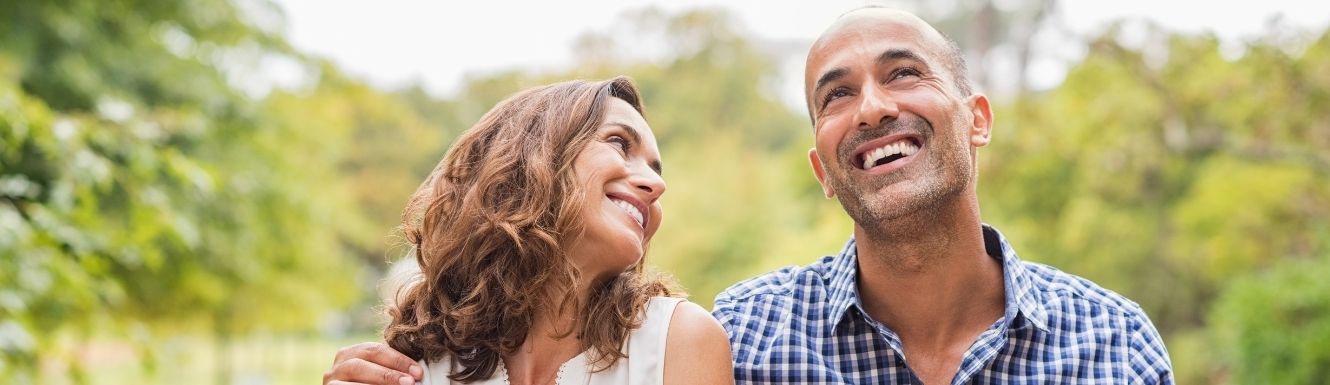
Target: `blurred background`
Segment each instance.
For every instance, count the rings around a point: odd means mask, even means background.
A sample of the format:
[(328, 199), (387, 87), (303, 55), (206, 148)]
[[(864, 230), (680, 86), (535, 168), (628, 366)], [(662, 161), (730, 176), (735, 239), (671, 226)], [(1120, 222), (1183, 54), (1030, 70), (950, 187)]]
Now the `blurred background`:
[[(647, 259), (655, 268), (672, 274), (705, 307), (721, 289), (748, 276), (836, 252), (851, 230), (837, 202), (823, 199), (805, 160), (812, 136), (801, 97), (803, 57), (809, 44), (836, 16), (863, 1), (616, 1), (504, 3), (216, 0), (0, 1), (0, 384), (316, 384), (339, 346), (380, 339), (378, 282), (404, 252), (393, 229), (406, 199), (456, 136), (501, 98), (521, 88), (566, 79), (631, 75), (639, 84), (669, 172), (665, 222)], [(981, 151), (980, 192), (984, 220), (1005, 232), (1022, 257), (1086, 277), (1141, 303), (1165, 337), (1180, 384), (1324, 384), (1330, 374), (1330, 11), (1306, 1), (1216, 2), (997, 0), (886, 2), (917, 13), (960, 42), (970, 59), (971, 75), (991, 97), (997, 117), (993, 144)]]

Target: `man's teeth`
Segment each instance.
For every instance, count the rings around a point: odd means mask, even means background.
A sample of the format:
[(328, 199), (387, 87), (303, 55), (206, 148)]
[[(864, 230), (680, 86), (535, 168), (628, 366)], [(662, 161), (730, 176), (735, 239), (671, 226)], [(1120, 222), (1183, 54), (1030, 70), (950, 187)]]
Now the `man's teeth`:
[(919, 150), (919, 146), (915, 145), (912, 141), (906, 140), (890, 143), (877, 149), (869, 151), (864, 155), (863, 168), (866, 170), (872, 168), (879, 160), (893, 155), (908, 156), (912, 155)]
[(632, 216), (639, 225), (643, 225), (644, 221), (644, 216), (642, 212), (635, 206), (622, 200), (611, 198), (610, 200), (616, 205)]

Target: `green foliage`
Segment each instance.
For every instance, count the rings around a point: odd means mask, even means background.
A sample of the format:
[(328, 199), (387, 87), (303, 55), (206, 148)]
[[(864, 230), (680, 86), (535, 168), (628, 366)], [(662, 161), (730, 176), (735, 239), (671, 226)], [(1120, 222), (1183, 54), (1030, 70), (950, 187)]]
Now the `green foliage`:
[(265, 99), (264, 110), (274, 133), (286, 135), (273, 140), (285, 151), (306, 156), (290, 158), (302, 164), (302, 184), (308, 188), (336, 186), (320, 193), (337, 195), (337, 205), (321, 208), (350, 220), (333, 219), (340, 225), (333, 227), (342, 243), (368, 264), (382, 268), (386, 257), (390, 257), (387, 248), (397, 244), (394, 229), (400, 220), (399, 215), (408, 198), (442, 155), (445, 147), (444, 130), (426, 117), (429, 100), (422, 100), (420, 94), (387, 94), (340, 75), (335, 68), (325, 64), (319, 83), (311, 90), (299, 92), (278, 92)]
[(1248, 384), (1322, 384), (1330, 374), (1330, 348), (1330, 279), (1330, 254), (1318, 258), (1287, 261), (1263, 273), (1243, 277), (1231, 283), (1218, 300), (1211, 314), (1216, 332), (1220, 334), (1219, 341), (1225, 346), (1230, 346), (1232, 355), (1221, 361), (1230, 372), (1235, 383)]
[[(20, 384), (45, 381), (36, 372), (41, 361), (67, 361), (77, 382), (86, 381), (77, 364), (77, 341), (99, 335), (130, 335), (133, 342), (178, 333), (212, 333), (222, 338), (255, 330), (303, 330), (318, 326), (326, 312), (349, 304), (369, 283), (356, 272), (386, 251), (384, 238), (420, 170), (395, 155), (401, 147), (420, 153), (438, 150), (437, 130), (422, 123), (406, 101), (338, 77), (334, 67), (322, 70), (323, 78), (309, 95), (280, 93), (260, 102), (239, 90), (237, 74), (258, 58), (275, 57), (315, 65), (288, 50), (280, 39), (248, 23), (232, 2), (203, 0), (186, 2), (130, 1), (100, 2), (0, 2), (0, 165), (0, 353), (0, 382)], [(377, 182), (393, 186), (383, 190), (372, 190)]]
[[(1273, 37), (1255, 41), (1236, 59), (1224, 58), (1214, 37), (1171, 36), (1147, 44), (1147, 50), (1124, 47), (1109, 34), (1090, 44), (1090, 53), (1057, 89), (1024, 98), (999, 110), (993, 147), (985, 150), (980, 188), (986, 220), (1004, 229), (1025, 258), (1044, 261), (1112, 288), (1141, 303), (1171, 343), (1178, 342), (1179, 366), (1180, 382), (1223, 382), (1226, 370), (1213, 358), (1216, 354), (1246, 357), (1283, 348), (1295, 349), (1290, 340), (1269, 339), (1268, 345), (1252, 342), (1252, 329), (1286, 334), (1289, 329), (1250, 317), (1224, 318), (1225, 325), (1211, 325), (1209, 317), (1239, 310), (1236, 303), (1277, 305), (1289, 292), (1318, 290), (1311, 286), (1291, 283), (1225, 300), (1230, 304), (1216, 307), (1217, 294), (1240, 291), (1233, 282), (1269, 269), (1284, 271), (1293, 261), (1330, 255), (1330, 187), (1325, 182), (1330, 175), (1330, 127), (1320, 115), (1330, 106), (1330, 83), (1322, 69), (1330, 65), (1330, 34), (1323, 35), (1299, 52)], [(1283, 377), (1295, 383), (1329, 362), (1324, 355), (1300, 352), (1305, 359), (1280, 366), (1255, 363), (1242, 366), (1244, 382)], [(1242, 344), (1224, 344), (1213, 337), (1235, 328), (1249, 338)], [(1324, 319), (1323, 313), (1312, 312), (1309, 319)], [(1277, 277), (1259, 281), (1273, 284)]]

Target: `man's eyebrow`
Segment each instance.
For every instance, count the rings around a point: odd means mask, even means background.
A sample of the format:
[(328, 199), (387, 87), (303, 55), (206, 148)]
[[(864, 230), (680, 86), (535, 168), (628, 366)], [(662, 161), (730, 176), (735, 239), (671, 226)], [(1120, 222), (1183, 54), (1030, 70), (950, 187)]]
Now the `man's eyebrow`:
[[(616, 121), (612, 121), (606, 123), (606, 124), (620, 127), (629, 134), (633, 142), (638, 143), (642, 143), (642, 139), (636, 128), (629, 124)], [(658, 160), (652, 160), (647, 163), (658, 175), (663, 175), (662, 170), (662, 163)]]
[(884, 51), (877, 59), (877, 65), (883, 65), (895, 61), (904, 60), (908, 60), (926, 64), (928, 63), (920, 56), (914, 52), (907, 49), (894, 48)]
[[(910, 50), (898, 48), (893, 48), (887, 50), (880, 54), (876, 61), (879, 66), (893, 61), (902, 60), (909, 60), (923, 63), (927, 63), (921, 56)], [(830, 70), (821, 75), (816, 81), (813, 94), (818, 94), (822, 88), (828, 84), (846, 76), (850, 71), (844, 67), (838, 67)]]
[(817, 80), (812, 94), (815, 95), (819, 94), (822, 88), (824, 88), (827, 84), (844, 77), (850, 72), (846, 67), (838, 67), (830, 70), (821, 75)]

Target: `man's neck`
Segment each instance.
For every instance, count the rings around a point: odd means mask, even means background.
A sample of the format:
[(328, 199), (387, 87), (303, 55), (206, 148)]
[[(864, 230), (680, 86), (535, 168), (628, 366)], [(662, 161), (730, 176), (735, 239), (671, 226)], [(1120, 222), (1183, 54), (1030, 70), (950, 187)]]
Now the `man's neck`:
[(916, 218), (905, 218), (876, 227), (887, 231), (867, 231), (861, 226), (856, 226), (858, 265), (858, 288), (865, 312), (897, 333), (903, 341), (924, 349), (941, 349), (961, 343), (966, 345), (1002, 315), (1005, 304), (1001, 263), (986, 254), (976, 199), (971, 198), (922, 213)]

